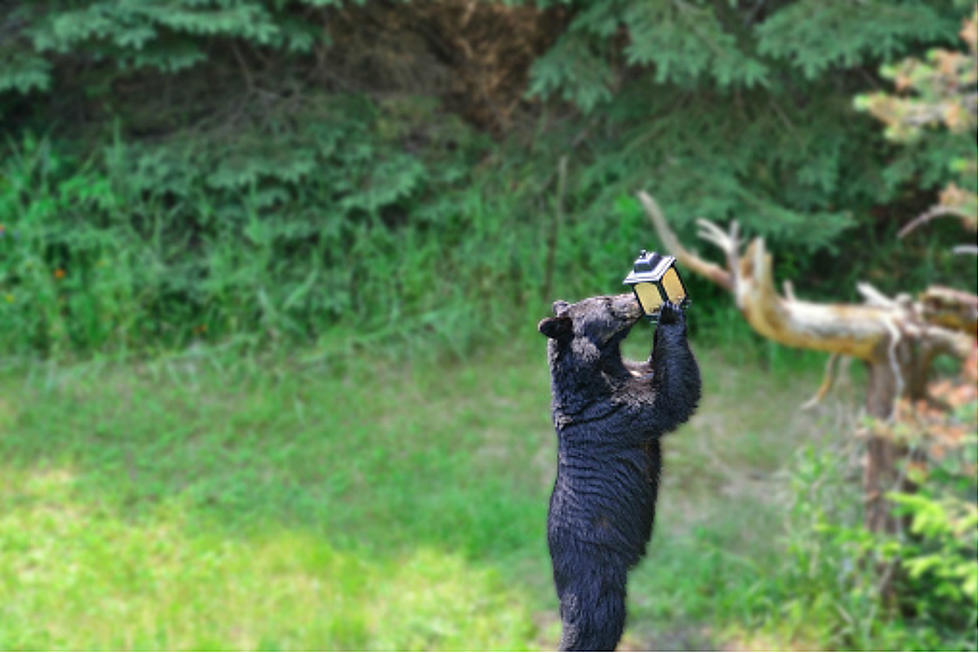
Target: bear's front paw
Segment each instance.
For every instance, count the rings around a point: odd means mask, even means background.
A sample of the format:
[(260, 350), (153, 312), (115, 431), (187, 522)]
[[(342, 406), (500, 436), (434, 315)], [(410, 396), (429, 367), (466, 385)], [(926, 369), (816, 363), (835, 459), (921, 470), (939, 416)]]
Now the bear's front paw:
[(685, 320), (683, 310), (680, 306), (671, 302), (665, 302), (662, 306), (659, 314), (658, 323), (662, 325), (682, 324)]

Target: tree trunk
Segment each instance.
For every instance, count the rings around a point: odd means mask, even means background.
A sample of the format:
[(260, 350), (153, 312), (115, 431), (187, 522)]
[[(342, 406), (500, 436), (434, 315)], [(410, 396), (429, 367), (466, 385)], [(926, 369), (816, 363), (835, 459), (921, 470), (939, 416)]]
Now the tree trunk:
[[(928, 371), (934, 352), (920, 347), (919, 343), (903, 338), (889, 351), (889, 342), (882, 342), (868, 366), (868, 379), (866, 409), (871, 417), (881, 422), (892, 422), (897, 400), (903, 397), (915, 400), (925, 397), (928, 378)], [(905, 477), (900, 462), (909, 455), (908, 447), (896, 441), (888, 429), (872, 428), (868, 436), (864, 473), (865, 511), (865, 525), (872, 532), (898, 533), (903, 527), (903, 521), (893, 514), (885, 495), (892, 491), (908, 491), (915, 488)]]
[[(898, 533), (899, 523), (891, 513), (885, 494), (895, 488), (898, 481), (898, 472), (897, 463), (903, 455), (896, 444), (887, 435), (879, 434), (878, 429), (872, 428), (867, 439), (863, 479), (865, 499), (865, 526), (872, 532)], [(895, 397), (895, 377), (892, 367), (887, 359), (868, 363), (868, 388), (866, 398), (866, 407), (869, 415), (877, 420), (887, 420), (892, 417)]]

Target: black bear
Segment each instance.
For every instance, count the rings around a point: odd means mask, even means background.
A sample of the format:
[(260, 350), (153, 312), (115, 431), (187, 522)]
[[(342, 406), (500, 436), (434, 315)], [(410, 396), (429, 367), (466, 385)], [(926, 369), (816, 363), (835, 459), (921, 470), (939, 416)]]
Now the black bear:
[(643, 557), (652, 530), (661, 464), (660, 436), (686, 421), (695, 410), (701, 392), (700, 370), (687, 342), (685, 315), (679, 307), (668, 303), (661, 310), (650, 357), (644, 363), (622, 359), (619, 345), (643, 313), (632, 294), (592, 297), (573, 304), (554, 302), (554, 315), (539, 322), (538, 330), (548, 337), (548, 357), (552, 379), (552, 410), (558, 441), (557, 474), (549, 506), (547, 534), (562, 623), (561, 650), (614, 650), (624, 627), (627, 571)]

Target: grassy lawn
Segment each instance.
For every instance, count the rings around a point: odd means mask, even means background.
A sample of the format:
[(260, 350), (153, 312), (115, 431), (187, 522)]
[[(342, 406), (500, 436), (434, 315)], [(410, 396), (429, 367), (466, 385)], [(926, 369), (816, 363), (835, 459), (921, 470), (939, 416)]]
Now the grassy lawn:
[[(391, 358), (334, 365), (290, 360), (234, 360), (204, 349), (146, 363), (89, 362), (66, 368), (37, 363), (2, 372), (0, 400), (0, 649), (553, 649), (559, 632), (544, 533), (547, 501), (554, 472), (554, 445), (543, 340), (528, 337), (507, 348), (482, 353), (464, 362), (408, 362)], [(705, 397), (697, 417), (667, 440), (663, 493), (649, 556), (630, 579), (630, 618), (622, 648), (693, 648), (730, 645), (742, 598), (779, 553), (785, 481), (781, 473), (798, 448), (828, 435), (830, 418), (797, 411), (819, 381), (820, 359), (784, 357), (774, 370), (696, 345), (705, 381)], [(648, 332), (627, 343), (638, 357)]]

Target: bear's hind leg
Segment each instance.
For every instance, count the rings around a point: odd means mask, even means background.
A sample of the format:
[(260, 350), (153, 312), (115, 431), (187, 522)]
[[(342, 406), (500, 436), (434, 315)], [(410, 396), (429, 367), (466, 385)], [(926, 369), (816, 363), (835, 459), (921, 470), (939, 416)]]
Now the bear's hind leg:
[(623, 631), (626, 613), (625, 601), (626, 595), (626, 569), (615, 565), (603, 565), (597, 560), (590, 560), (580, 565), (574, 565), (575, 573), (559, 591), (560, 607), (562, 622), (562, 637), (559, 650), (568, 651), (611, 651), (616, 648)]

